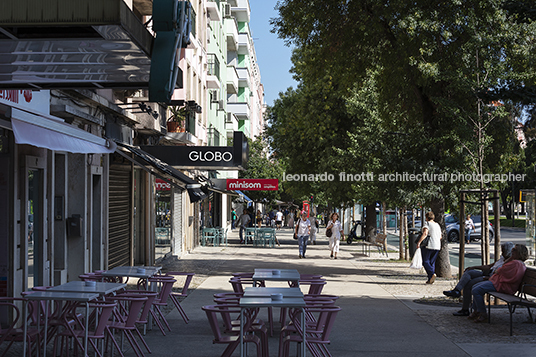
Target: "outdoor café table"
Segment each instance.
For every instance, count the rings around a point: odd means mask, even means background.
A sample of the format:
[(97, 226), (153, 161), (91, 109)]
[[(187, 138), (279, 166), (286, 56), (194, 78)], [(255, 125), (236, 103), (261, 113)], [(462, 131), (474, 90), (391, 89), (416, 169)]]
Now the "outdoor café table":
[(283, 297), (293, 298), (304, 298), (304, 294), (299, 288), (295, 287), (246, 287), (244, 291), (244, 297), (266, 297), (270, 298), (272, 294), (279, 293), (283, 295)]
[[(42, 300), (53, 301), (82, 302), (85, 303), (86, 311), (84, 345), (84, 356), (87, 355), (88, 331), (89, 309), (89, 302), (98, 298), (100, 294), (96, 293), (63, 292), (57, 291), (49, 291), (50, 289), (46, 291), (39, 291), (26, 295), (26, 301), (24, 309), (24, 314), (27, 318), (28, 307), (27, 306), (29, 300), (33, 300), (42, 301)], [(44, 339), (43, 356), (46, 356), (46, 347), (48, 324), (48, 304), (45, 304), (45, 310), (44, 314), (45, 318), (44, 333)], [(27, 324), (24, 325), (23, 350), (23, 356), (26, 356), (26, 352)], [(82, 347), (77, 339), (76, 338), (77, 343)]]
[(65, 292), (93, 293), (96, 293), (102, 296), (111, 294), (117, 291), (126, 287), (126, 284), (122, 283), (96, 282), (94, 286), (86, 286), (86, 281), (72, 281), (49, 289), (46, 291)]
[[(154, 290), (149, 285), (148, 279), (152, 277), (162, 270), (162, 266), (122, 266), (120, 267), (116, 267), (109, 270), (101, 273), (102, 276), (109, 277), (132, 277), (146, 280), (145, 281), (145, 285), (147, 290)], [(152, 330), (152, 321), (151, 316), (149, 316), (148, 323), (148, 328)]]
[[(304, 309), (305, 305), (306, 305), (303, 297), (287, 297), (283, 296), (281, 300), (275, 300), (270, 297), (242, 297), (239, 302), (241, 310), (240, 321), (240, 356), (243, 357), (246, 355), (245, 350), (245, 346), (243, 342), (245, 321), (244, 320), (244, 311), (247, 309), (253, 309), (267, 307), (296, 308), (301, 308), (301, 321), (303, 342), (301, 345), (301, 351), (300, 356), (305, 357), (306, 355), (306, 329)], [(284, 289), (294, 289), (292, 288), (281, 288)]]
[[(295, 269), (255, 269), (252, 278), (254, 287), (257, 281), (287, 281), (292, 282), (291, 287), (299, 287), (300, 273)], [(279, 274), (274, 274), (275, 272), (279, 272)]]

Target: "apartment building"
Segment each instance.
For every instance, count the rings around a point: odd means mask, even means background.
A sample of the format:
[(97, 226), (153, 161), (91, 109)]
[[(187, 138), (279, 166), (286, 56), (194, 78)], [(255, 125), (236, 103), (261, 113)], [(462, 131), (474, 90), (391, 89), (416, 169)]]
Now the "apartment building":
[[(236, 176), (247, 160), (246, 137), (257, 135), (262, 129), (263, 91), (249, 27), (249, 1), (103, 0), (3, 0), (0, 4), (0, 52), (5, 60), (0, 65), (0, 208), (3, 213), (0, 217), (0, 296), (19, 296), (20, 292), (38, 285), (55, 285), (77, 279), (79, 274), (124, 265), (151, 265), (169, 255), (181, 256), (199, 244), (199, 233), (202, 226), (229, 226), (228, 208), (235, 195), (214, 186), (212, 179)], [(216, 157), (230, 158), (216, 163)]]

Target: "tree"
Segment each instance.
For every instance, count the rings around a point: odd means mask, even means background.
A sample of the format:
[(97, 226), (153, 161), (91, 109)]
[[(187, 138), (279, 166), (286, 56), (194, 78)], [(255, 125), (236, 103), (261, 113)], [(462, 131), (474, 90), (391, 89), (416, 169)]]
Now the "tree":
[[(249, 156), (246, 170), (240, 171), (239, 176), (240, 178), (263, 179), (268, 179), (281, 178), (283, 171), (283, 167), (279, 161), (272, 157), (269, 152), (269, 148), (267, 143), (262, 136), (257, 136), (254, 140), (248, 139), (249, 145)], [(280, 192), (283, 188), (280, 182), (279, 191), (249, 191), (248, 196), (253, 200), (257, 202), (264, 200), (270, 202), (280, 198)]]
[[(315, 83), (315, 79), (328, 77), (339, 98), (350, 95), (352, 89), (361, 87), (371, 75), (375, 76), (378, 113), (385, 131), (402, 133), (385, 153), (389, 162), (396, 165), (403, 148), (411, 158), (394, 167), (406, 167), (417, 173), (450, 173), (469, 170), (464, 164), (464, 152), (461, 143), (471, 139), (471, 130), (467, 130), (468, 118), (478, 112), (476, 101), (477, 95), (482, 89), (499, 87), (504, 83), (514, 84), (532, 80), (529, 69), (532, 65), (522, 58), (534, 41), (534, 28), (529, 24), (518, 24), (509, 19), (499, 0), (476, 0), (451, 2), (423, 0), (358, 1), (287, 0), (278, 2), (279, 17), (272, 20), (275, 33), (299, 49), (294, 62), (296, 76), (304, 83)], [(432, 180), (419, 186), (441, 225), (443, 218), (445, 199), (451, 196), (453, 184), (439, 180)], [(438, 261), (437, 276), (450, 276), (450, 268), (447, 251), (443, 248)], [(474, 60), (476, 53), (482, 59), (477, 66)]]

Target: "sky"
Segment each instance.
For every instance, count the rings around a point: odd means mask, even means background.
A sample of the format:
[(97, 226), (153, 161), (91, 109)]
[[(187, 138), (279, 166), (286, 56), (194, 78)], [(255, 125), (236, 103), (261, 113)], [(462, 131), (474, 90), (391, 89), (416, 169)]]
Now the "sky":
[(285, 92), (288, 87), (296, 88), (297, 84), (289, 71), (292, 66), (291, 59), (291, 49), (285, 45), (283, 40), (278, 38), (277, 35), (270, 32), (271, 26), (269, 22), (270, 18), (276, 17), (277, 13), (274, 8), (278, 0), (249, 0), (251, 10), (250, 21), (250, 25), (256, 53), (261, 75), (261, 82), (263, 83), (265, 91), (265, 103), (270, 106), (273, 105), (274, 100), (279, 97), (279, 92)]

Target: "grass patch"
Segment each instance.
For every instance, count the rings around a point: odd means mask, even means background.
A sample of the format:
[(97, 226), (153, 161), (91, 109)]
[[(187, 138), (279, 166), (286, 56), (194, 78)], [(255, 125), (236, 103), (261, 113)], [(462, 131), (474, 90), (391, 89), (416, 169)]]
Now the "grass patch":
[[(519, 218), (514, 219), (514, 225), (512, 225), (512, 220), (504, 217), (500, 217), (500, 223), (501, 227), (510, 227), (525, 228), (526, 220), (525, 218)], [(490, 222), (493, 223), (494, 217), (495, 216), (490, 215), (489, 218)]]

